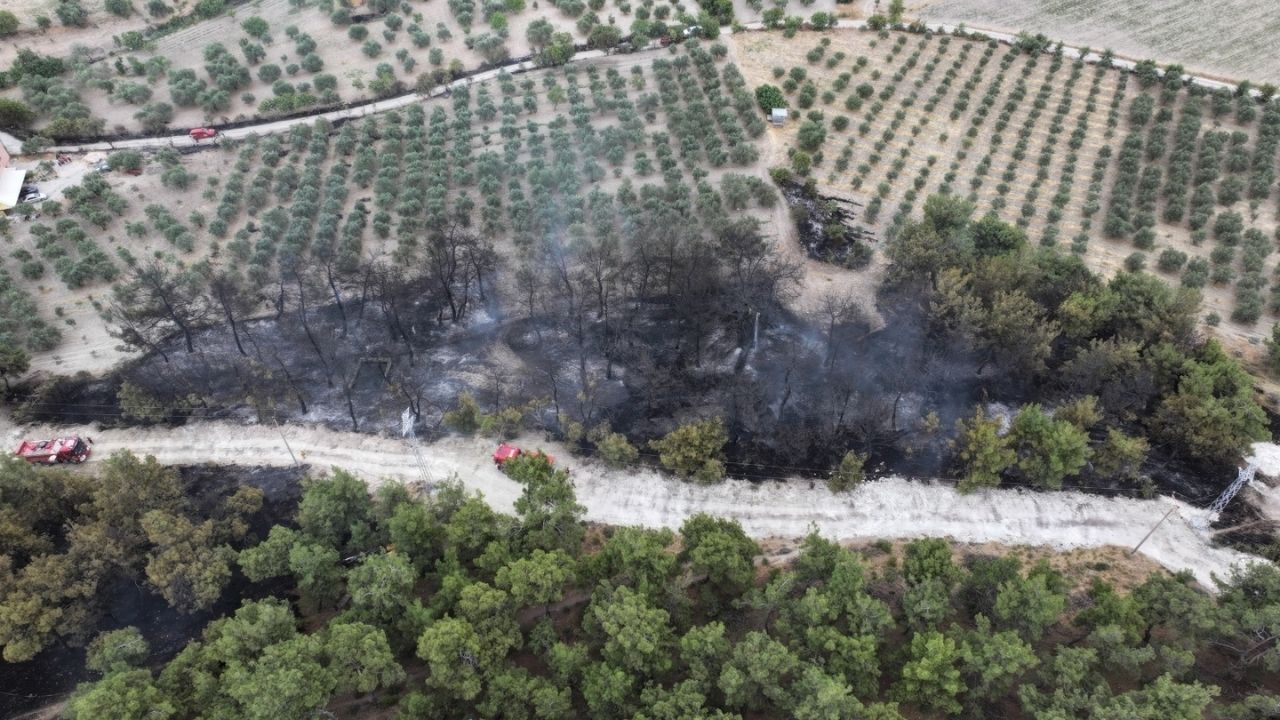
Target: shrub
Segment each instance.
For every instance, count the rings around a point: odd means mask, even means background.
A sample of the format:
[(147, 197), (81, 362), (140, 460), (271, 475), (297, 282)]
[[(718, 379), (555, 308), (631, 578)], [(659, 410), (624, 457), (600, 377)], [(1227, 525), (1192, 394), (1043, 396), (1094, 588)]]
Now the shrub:
[(314, 86), (317, 91), (323, 92), (335, 90), (337, 86), (337, 78), (333, 74), (322, 73), (315, 76), (313, 79)]
[(138, 170), (143, 166), (144, 159), (140, 152), (132, 150), (123, 150), (111, 154), (107, 159), (108, 165), (112, 171)]
[(254, 38), (267, 41), (270, 27), (268, 22), (259, 16), (254, 15), (246, 19), (240, 24), (245, 33)]
[(1177, 272), (1186, 264), (1188, 257), (1186, 253), (1172, 248), (1167, 248), (1160, 253), (1157, 260), (1157, 265), (1158, 269), (1164, 272), (1169, 273)]
[(764, 84), (756, 88), (755, 95), (758, 104), (761, 109), (767, 112), (774, 108), (787, 108), (788, 104), (782, 92), (778, 87), (768, 84)]
[(324, 67), (323, 61), (315, 52), (304, 55), (300, 63), (302, 68), (308, 72), (315, 73), (321, 71)]
[(828, 488), (833, 492), (842, 492), (854, 489), (863, 483), (865, 479), (864, 467), (867, 457), (849, 450), (844, 455), (838, 465), (831, 473), (827, 482)]
[(184, 190), (190, 187), (190, 185), (198, 179), (196, 175), (188, 172), (179, 166), (175, 166), (166, 170), (161, 177), (162, 184), (168, 187), (176, 189)]
[(282, 75), (282, 70), (277, 64), (269, 63), (259, 67), (257, 73), (259, 80), (265, 83), (273, 83), (279, 79)]
[(169, 124), (173, 117), (174, 111), (170, 104), (162, 102), (154, 102), (146, 105), (138, 112), (134, 116), (146, 131), (152, 133), (157, 133), (164, 130)]
[(69, 27), (88, 27), (88, 13), (80, 3), (76, 0), (59, 0), (55, 8), (54, 14), (62, 25)]
[(797, 142), (800, 148), (806, 151), (813, 152), (820, 148), (826, 137), (826, 130), (821, 124), (810, 119), (807, 119), (800, 124), (797, 136)]
[(791, 157), (791, 168), (796, 174), (804, 175), (808, 173), (813, 163), (813, 157), (808, 153), (804, 151), (796, 151)]
[(726, 475), (722, 457), (728, 438), (722, 420), (716, 419), (682, 425), (660, 439), (650, 441), (649, 446), (658, 453), (662, 466), (682, 477), (691, 478), (701, 483), (709, 483), (721, 480)]
[(0, 129), (19, 129), (27, 127), (36, 117), (36, 113), (22, 101), (0, 97)]
[(16, 33), (20, 25), (18, 18), (13, 12), (6, 10), (0, 10), (0, 37), (6, 37)]
[(227, 9), (224, 0), (200, 0), (195, 7), (195, 14), (199, 17), (205, 19), (210, 19), (222, 14)]

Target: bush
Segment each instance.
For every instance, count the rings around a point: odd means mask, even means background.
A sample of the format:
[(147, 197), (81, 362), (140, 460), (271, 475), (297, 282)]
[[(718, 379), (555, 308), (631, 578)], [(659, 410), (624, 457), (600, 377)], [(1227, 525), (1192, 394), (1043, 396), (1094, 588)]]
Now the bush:
[(808, 173), (813, 163), (813, 157), (808, 153), (804, 151), (796, 151), (791, 158), (791, 168), (796, 174), (803, 175)]
[(120, 17), (127, 17), (133, 13), (134, 9), (129, 0), (106, 0), (103, 7), (109, 12)]
[(188, 172), (179, 166), (175, 166), (166, 170), (161, 177), (162, 184), (168, 187), (181, 190), (185, 190), (198, 179), (196, 175)]
[(1170, 273), (1178, 272), (1186, 263), (1188, 258), (1186, 253), (1172, 248), (1167, 248), (1160, 253), (1157, 260), (1157, 268), (1163, 272)]
[(797, 142), (800, 148), (806, 151), (813, 152), (819, 149), (825, 140), (826, 136), (826, 131), (822, 124), (806, 118), (800, 125), (797, 136)]
[(274, 83), (281, 77), (283, 72), (279, 66), (273, 63), (269, 63), (259, 67), (257, 74), (259, 80), (265, 83)]
[(332, 91), (336, 89), (337, 85), (337, 79), (335, 75), (324, 73), (316, 75), (313, 79), (313, 83), (316, 90), (322, 92)]
[(324, 67), (323, 61), (315, 52), (304, 55), (300, 63), (302, 68), (308, 72), (315, 73), (321, 71)]
[(55, 15), (62, 25), (70, 27), (88, 27), (88, 13), (77, 0), (60, 0), (55, 8)]
[(0, 97), (0, 129), (23, 129), (36, 119), (36, 113), (24, 103), (18, 100)]
[(833, 492), (842, 492), (854, 489), (865, 481), (864, 467), (867, 457), (849, 450), (844, 455), (838, 465), (831, 473), (827, 482), (828, 488)]
[(13, 12), (6, 10), (0, 10), (0, 37), (5, 37), (15, 34), (20, 26), (20, 22)]
[(362, 25), (354, 25), (349, 28), (347, 35), (351, 40), (359, 42), (364, 41), (368, 36), (368, 28)]
[(151, 88), (144, 84), (128, 82), (117, 83), (111, 97), (114, 100), (136, 105), (144, 103), (150, 99), (152, 94)]
[(609, 467), (620, 468), (634, 464), (638, 460), (639, 452), (637, 448), (629, 442), (627, 438), (620, 433), (608, 432), (606, 426), (593, 431), (591, 439), (596, 445), (597, 454)]
[(173, 108), (170, 104), (162, 102), (154, 102), (146, 105), (138, 112), (134, 116), (148, 133), (157, 133), (164, 130), (172, 120), (174, 112)]
[(250, 16), (240, 24), (245, 33), (254, 38), (261, 40), (267, 41), (270, 28), (269, 23), (259, 16)]
[(722, 456), (728, 438), (722, 420), (716, 419), (682, 425), (658, 440), (650, 441), (649, 446), (658, 453), (662, 466), (684, 478), (691, 478), (700, 483), (712, 483), (723, 479), (725, 472)]
[(781, 90), (776, 86), (769, 84), (765, 84), (756, 88), (755, 95), (759, 107), (766, 113), (775, 108), (787, 108), (788, 104)]
[(144, 158), (140, 152), (133, 150), (123, 150), (111, 154), (107, 159), (108, 165), (112, 171), (117, 171), (136, 170), (142, 168), (144, 162)]
[(1210, 268), (1209, 262), (1201, 258), (1192, 258), (1187, 263), (1182, 275), (1181, 285), (1185, 287), (1196, 289), (1204, 287), (1209, 280)]

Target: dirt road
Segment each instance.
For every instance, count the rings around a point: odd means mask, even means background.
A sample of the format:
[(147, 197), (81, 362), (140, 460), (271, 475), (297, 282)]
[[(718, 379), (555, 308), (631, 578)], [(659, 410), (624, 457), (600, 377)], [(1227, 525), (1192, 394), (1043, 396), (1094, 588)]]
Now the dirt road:
[[(1235, 551), (1211, 546), (1186, 523), (1198, 510), (1166, 498), (1154, 500), (1112, 499), (1072, 492), (1048, 493), (996, 490), (962, 496), (947, 486), (890, 477), (867, 484), (851, 494), (835, 495), (805, 480), (757, 483), (733, 479), (710, 487), (677, 481), (645, 468), (611, 470), (597, 463), (572, 458), (563, 447), (526, 438), (524, 446), (545, 446), (571, 468), (579, 500), (587, 509), (587, 519), (610, 524), (676, 528), (689, 516), (701, 512), (737, 519), (753, 537), (801, 537), (813, 529), (840, 540), (940, 536), (962, 541), (1073, 548), (1112, 545), (1133, 548), (1171, 508), (1176, 510), (1143, 545), (1140, 552), (1171, 570), (1190, 569), (1205, 586), (1212, 586), (1212, 575), (1225, 576), (1233, 565), (1256, 559)], [(285, 465), (293, 461), (281, 433), (299, 460), (321, 470), (333, 465), (352, 471), (372, 484), (388, 480), (437, 482), (454, 475), (500, 510), (510, 512), (520, 488), (491, 465), (492, 441), (457, 437), (420, 446), (419, 461), (407, 440), (300, 427), (241, 426), (223, 422), (195, 423), (179, 428), (100, 430), (91, 427), (21, 428), (0, 418), (0, 437), (13, 445), (20, 438), (77, 432), (95, 437), (95, 463), (122, 449), (153, 455), (163, 463), (223, 463)]]

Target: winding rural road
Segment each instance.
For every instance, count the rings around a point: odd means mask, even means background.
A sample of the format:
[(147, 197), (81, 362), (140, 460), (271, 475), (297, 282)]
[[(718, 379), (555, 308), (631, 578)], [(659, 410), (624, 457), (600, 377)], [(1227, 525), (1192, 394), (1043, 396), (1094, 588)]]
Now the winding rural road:
[[(489, 80), (504, 72), (519, 74), (538, 68), (530, 59), (485, 71), (435, 88), (428, 93), (411, 92), (355, 107), (332, 110), (301, 117), (259, 123), (220, 131), (222, 137), (237, 139), (284, 132), (297, 125), (311, 123), (320, 118), (332, 121), (354, 119), (405, 107), (419, 101), (441, 96), (455, 88)], [(184, 133), (49, 147), (46, 152), (65, 153), (97, 152), (127, 149), (157, 149), (167, 147), (187, 147), (201, 144)], [(963, 26), (965, 32), (981, 35), (1005, 44), (1012, 44), (1018, 38), (1014, 34), (972, 26)], [(1183, 75), (1187, 82), (1212, 90), (1237, 88), (1236, 84), (1193, 75)], [(21, 140), (0, 131), (0, 142), (11, 155), (19, 155), (21, 148)], [(607, 56), (607, 52), (599, 50), (579, 51), (569, 63), (579, 63)], [(947, 23), (924, 23), (929, 30), (936, 33), (953, 33), (962, 27)], [(866, 29), (867, 23), (863, 20), (840, 19), (836, 24), (836, 29)], [(1118, 68), (1131, 70), (1137, 65), (1134, 60), (1115, 56), (1111, 62)], [(1073, 59), (1081, 57), (1082, 49), (1063, 45), (1064, 56)], [(744, 31), (765, 31), (763, 22), (749, 22), (740, 26)], [(1098, 52), (1089, 52), (1084, 57), (1085, 62), (1096, 64), (1102, 59)], [(656, 42), (636, 53), (651, 52), (661, 49)], [(1255, 96), (1260, 95), (1260, 90), (1250, 91)]]
[[(840, 541), (938, 536), (965, 542), (1042, 546), (1064, 549), (1101, 546), (1134, 547), (1155, 527), (1139, 552), (1173, 571), (1188, 569), (1209, 589), (1214, 576), (1226, 577), (1234, 565), (1258, 560), (1233, 550), (1213, 546), (1187, 524), (1200, 510), (1170, 499), (1142, 500), (1104, 497), (1073, 492), (1047, 493), (997, 489), (960, 496), (951, 486), (896, 478), (877, 479), (848, 494), (833, 495), (822, 485), (803, 480), (752, 482), (734, 479), (705, 487), (675, 480), (644, 467), (613, 470), (598, 463), (571, 458), (565, 448), (527, 438), (525, 446), (543, 445), (571, 468), (579, 501), (585, 506), (587, 520), (610, 524), (678, 528), (687, 517), (700, 512), (737, 519), (752, 537), (800, 538), (813, 529)], [(498, 510), (510, 512), (521, 488), (491, 464), (492, 441), (454, 437), (416, 447), (408, 440), (296, 426), (277, 427), (196, 421), (182, 427), (99, 430), (93, 427), (23, 428), (0, 417), (0, 438), (15, 446), (20, 438), (85, 433), (97, 441), (91, 465), (122, 449), (153, 456), (165, 464), (289, 465), (296, 459), (321, 470), (334, 466), (350, 470), (373, 485), (389, 480), (438, 482), (454, 476), (470, 489), (479, 492)]]

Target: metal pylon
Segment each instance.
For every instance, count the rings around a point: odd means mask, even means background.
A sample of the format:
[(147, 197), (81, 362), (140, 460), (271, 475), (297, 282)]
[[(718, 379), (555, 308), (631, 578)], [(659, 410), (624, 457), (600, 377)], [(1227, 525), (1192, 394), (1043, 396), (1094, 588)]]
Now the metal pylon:
[(1256, 464), (1250, 463), (1247, 467), (1240, 469), (1236, 480), (1220, 494), (1205, 512), (1195, 517), (1190, 523), (1196, 530), (1202, 533), (1207, 531), (1220, 514), (1241, 489), (1253, 481), (1258, 468)]
[(409, 442), (417, 466), (419, 470), (424, 491), (430, 493), (433, 487), (421, 449), (421, 442), (416, 433), (415, 420), (411, 409), (406, 409), (402, 414), (402, 431)]

